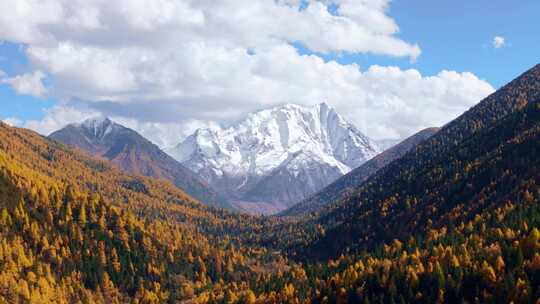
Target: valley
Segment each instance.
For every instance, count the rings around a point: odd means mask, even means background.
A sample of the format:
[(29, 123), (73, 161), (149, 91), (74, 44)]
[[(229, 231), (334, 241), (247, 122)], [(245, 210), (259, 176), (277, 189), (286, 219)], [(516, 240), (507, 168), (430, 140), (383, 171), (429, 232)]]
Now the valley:
[(0, 295), (0, 304), (482, 304), (540, 304), (540, 66), (539, 1), (271, 0), (0, 0)]
[[(350, 155), (341, 145), (326, 146), (341, 160), (359, 165), (341, 171), (345, 176), (326, 180), (328, 187), (279, 216), (255, 216), (209, 204), (196, 192), (185, 191), (166, 174), (156, 176), (142, 167), (142, 162), (161, 157), (183, 171), (187, 162), (173, 162), (155, 146), (155, 154), (140, 154), (146, 141), (137, 141), (133, 151), (124, 139), (116, 149), (115, 128), (138, 138), (130, 130), (106, 120), (87, 121), (48, 138), (28, 130), (0, 123), (0, 301), (11, 303), (40, 302), (127, 303), (367, 303), (534, 302), (540, 293), (540, 157), (540, 65), (537, 65), (441, 128), (426, 129), (375, 157), (376, 149), (363, 146)], [(349, 130), (337, 141), (370, 142), (351, 127), (336, 127), (315, 134), (326, 136), (328, 130)], [(191, 160), (207, 155), (221, 155), (214, 144), (210, 150), (190, 146), (184, 150)], [(278, 192), (277, 183), (266, 183), (267, 177), (251, 183), (266, 185), (262, 190)], [(286, 179), (281, 167), (272, 168), (278, 182)], [(334, 113), (324, 122), (333, 121), (341, 126), (345, 123)], [(225, 135), (207, 135), (211, 138), (229, 141)], [(318, 105), (315, 113), (333, 113)], [(246, 198), (260, 188), (254, 187), (245, 191)], [(180, 170), (194, 176), (195, 185), (205, 185), (204, 180)], [(189, 140), (202, 145), (202, 139), (195, 136)], [(282, 113), (288, 106), (265, 113)], [(200, 194), (208, 196), (211, 190), (201, 190)], [(237, 137), (249, 143), (252, 137)], [(274, 143), (285, 147), (285, 140)], [(247, 202), (236, 205), (245, 209)], [(336, 135), (326, 137), (329, 143)]]

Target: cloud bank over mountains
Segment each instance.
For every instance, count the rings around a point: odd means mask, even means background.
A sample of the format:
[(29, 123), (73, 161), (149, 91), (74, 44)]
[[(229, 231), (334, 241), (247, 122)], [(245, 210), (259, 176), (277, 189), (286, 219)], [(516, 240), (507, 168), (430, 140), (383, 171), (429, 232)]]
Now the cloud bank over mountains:
[[(109, 1), (55, 0), (21, 0), (16, 2), (0, 1), (0, 10), (13, 12), (0, 16), (0, 40), (23, 44), (33, 71), (27, 75), (4, 75), (4, 80), (31, 76), (34, 84), (46, 77), (52, 79), (52, 84), (35, 90), (27, 90), (29, 95), (40, 96), (46, 93), (57, 98), (58, 104), (47, 111), (45, 118), (39, 121), (27, 121), (23, 124), (46, 134), (74, 120), (101, 113), (133, 127), (160, 145), (172, 145), (195, 128), (218, 123), (230, 123), (255, 110), (286, 103), (295, 103), (306, 106), (326, 102), (330, 104), (367, 134), (375, 138), (404, 137), (424, 127), (444, 124), (493, 91), (490, 84), (467, 72), (442, 71), (432, 76), (421, 75), (419, 71), (379, 66), (364, 67), (327, 61), (315, 54), (371, 54), (405, 58), (414, 61), (421, 55), (420, 45), (399, 39), (399, 26), (387, 13), (390, 4), (388, 0), (332, 0), (316, 1), (282, 0), (136, 0)], [(302, 54), (293, 45), (302, 45), (314, 54)]]

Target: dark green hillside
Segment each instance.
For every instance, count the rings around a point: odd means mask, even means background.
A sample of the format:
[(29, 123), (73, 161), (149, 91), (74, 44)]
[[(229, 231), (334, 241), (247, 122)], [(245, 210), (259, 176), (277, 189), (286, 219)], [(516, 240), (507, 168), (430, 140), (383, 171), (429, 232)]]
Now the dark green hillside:
[(440, 227), (473, 217), (486, 208), (496, 208), (519, 195), (516, 191), (524, 181), (532, 182), (540, 172), (538, 166), (538, 102), (540, 98), (540, 64), (512, 82), (448, 125), (412, 152), (381, 170), (342, 202), (316, 219), (317, 223), (326, 227), (326, 234), (316, 243), (306, 248), (306, 252), (316, 252), (331, 256), (351, 248), (362, 250), (395, 238), (403, 239), (412, 234), (419, 233), (429, 227)]

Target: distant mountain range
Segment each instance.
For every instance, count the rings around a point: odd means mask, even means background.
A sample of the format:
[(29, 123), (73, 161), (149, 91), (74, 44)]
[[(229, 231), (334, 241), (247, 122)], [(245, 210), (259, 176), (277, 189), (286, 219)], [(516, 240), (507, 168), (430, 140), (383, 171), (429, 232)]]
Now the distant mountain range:
[(432, 136), (439, 131), (439, 128), (427, 128), (411, 136), (400, 143), (386, 150), (362, 165), (332, 183), (316, 194), (284, 211), (280, 214), (284, 216), (295, 216), (304, 215), (318, 210), (324, 206), (335, 202), (341, 197), (343, 197), (360, 185), (379, 170), (395, 160), (403, 156), (419, 144)]
[(256, 213), (274, 213), (289, 207), (322, 189), (333, 181), (357, 167), (382, 151), (375, 142), (363, 134), (326, 104), (324, 103), (311, 107), (306, 107), (290, 104), (249, 114), (247, 118), (228, 128), (199, 129), (173, 149), (166, 151), (184, 165), (196, 173), (216, 190), (225, 195), (239, 208)]
[(200, 201), (211, 206), (233, 209), (231, 205), (205, 182), (200, 180), (195, 174), (158, 148), (158, 147), (133, 130), (125, 127), (103, 117), (98, 117), (76, 124), (71, 124), (51, 134), (49, 138), (83, 150), (93, 155), (102, 157), (107, 159), (120, 168), (131, 173), (170, 181), (190, 195)]

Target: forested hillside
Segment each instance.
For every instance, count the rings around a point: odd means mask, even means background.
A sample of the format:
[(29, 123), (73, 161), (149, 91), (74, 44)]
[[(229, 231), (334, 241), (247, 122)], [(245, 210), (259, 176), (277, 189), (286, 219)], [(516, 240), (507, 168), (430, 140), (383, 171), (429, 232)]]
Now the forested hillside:
[[(99, 160), (71, 151), (32, 132), (0, 124), (1, 229), (0, 265), (2, 270), (0, 278), (0, 301), (17, 302), (48, 300), (69, 303), (78, 302), (125, 302), (132, 297), (158, 302), (192, 297), (196, 289), (221, 279), (242, 278), (253, 272), (246, 266), (250, 249), (236, 248), (223, 234), (232, 226), (237, 227), (243, 218), (226, 212), (207, 208), (169, 184), (141, 177), (129, 176)], [(197, 231), (204, 229), (206, 236)]]
[[(324, 238), (308, 249), (310, 253), (318, 253), (330, 248), (325, 254), (333, 254), (340, 244), (345, 244), (341, 251), (348, 247), (360, 254), (345, 254), (338, 260), (346, 260), (344, 269), (334, 277), (338, 283), (324, 294), (332, 298), (346, 297), (350, 300), (363, 301), (443, 303), (464, 301), (485, 303), (536, 302), (540, 295), (540, 231), (540, 186), (540, 102), (532, 102), (521, 112), (513, 114), (491, 127), (477, 133), (451, 152), (447, 167), (437, 166), (421, 172), (426, 178), (415, 176), (418, 188), (404, 188), (417, 193), (417, 197), (400, 193), (383, 202), (379, 208), (358, 207), (353, 223), (343, 224), (336, 229), (328, 232)], [(347, 260), (348, 255), (361, 257), (354, 263)]]

